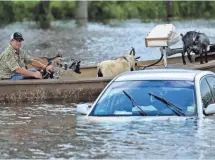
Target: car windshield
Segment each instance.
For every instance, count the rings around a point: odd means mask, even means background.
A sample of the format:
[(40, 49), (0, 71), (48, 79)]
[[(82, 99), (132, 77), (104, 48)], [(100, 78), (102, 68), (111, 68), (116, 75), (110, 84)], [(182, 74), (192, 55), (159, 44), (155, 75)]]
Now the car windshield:
[[(90, 114), (90, 116), (143, 116), (142, 111), (147, 115), (144, 116), (171, 116), (176, 115), (175, 108), (171, 109), (171, 106), (167, 106), (168, 104), (163, 102), (154, 96), (160, 97), (173, 104), (181, 109), (181, 113), (186, 116), (192, 116), (196, 115), (196, 101), (195, 96), (194, 81), (188, 81), (182, 80), (178, 81), (164, 80), (148, 80), (140, 81), (117, 81), (112, 83), (100, 98)], [(134, 100), (136, 105), (131, 101)], [(132, 96), (132, 100), (128, 98)]]

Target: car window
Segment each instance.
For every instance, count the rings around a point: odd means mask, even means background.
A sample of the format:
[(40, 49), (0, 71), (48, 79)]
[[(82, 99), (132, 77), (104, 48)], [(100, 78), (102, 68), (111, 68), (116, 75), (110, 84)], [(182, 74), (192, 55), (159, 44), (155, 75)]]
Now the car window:
[(160, 101), (149, 94), (150, 93), (166, 99), (167, 100), (181, 108), (183, 113), (187, 116), (192, 116), (196, 114), (196, 102), (194, 86), (194, 81), (172, 81), (168, 80), (150, 81), (144, 80), (146, 81), (131, 81), (113, 82), (100, 98), (90, 114), (92, 116), (122, 116), (127, 115), (134, 116), (141, 116), (139, 108), (132, 105), (132, 101), (125, 95), (123, 91), (129, 94), (142, 109), (146, 112), (148, 116), (170, 116), (176, 114), (172, 110), (168, 108), (166, 104)]
[(209, 76), (211, 77), (208, 77), (206, 78), (211, 90), (212, 90), (213, 100), (215, 100), (215, 77)]
[(209, 86), (208, 83), (205, 78), (201, 81), (201, 83), (200, 88), (202, 100), (203, 106), (203, 108), (206, 108), (209, 104), (213, 103), (213, 99), (211, 91)]

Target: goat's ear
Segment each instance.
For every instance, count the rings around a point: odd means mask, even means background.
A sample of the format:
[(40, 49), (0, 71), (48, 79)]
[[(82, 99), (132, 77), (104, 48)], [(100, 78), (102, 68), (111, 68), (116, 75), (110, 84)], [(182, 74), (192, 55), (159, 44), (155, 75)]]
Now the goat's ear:
[(181, 32), (180, 36), (183, 37), (183, 34)]
[(64, 62), (65, 60), (66, 62), (66, 58), (64, 58), (60, 57), (59, 59)]
[(62, 55), (59, 51), (58, 54), (57, 53), (56, 57), (62, 57)]
[(75, 62), (73, 62), (69, 67), (69, 69), (73, 69), (72, 68), (75, 64)]
[(141, 56), (135, 58), (137, 61), (140, 57)]

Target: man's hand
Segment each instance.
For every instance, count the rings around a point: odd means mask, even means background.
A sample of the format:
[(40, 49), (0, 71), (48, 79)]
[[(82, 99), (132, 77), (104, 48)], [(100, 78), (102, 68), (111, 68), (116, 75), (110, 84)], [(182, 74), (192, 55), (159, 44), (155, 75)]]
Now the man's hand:
[(46, 72), (51, 73), (49, 72), (54, 70), (54, 66), (50, 65), (46, 67)]
[(34, 77), (40, 79), (42, 79), (42, 74), (38, 71), (36, 72), (34, 72)]

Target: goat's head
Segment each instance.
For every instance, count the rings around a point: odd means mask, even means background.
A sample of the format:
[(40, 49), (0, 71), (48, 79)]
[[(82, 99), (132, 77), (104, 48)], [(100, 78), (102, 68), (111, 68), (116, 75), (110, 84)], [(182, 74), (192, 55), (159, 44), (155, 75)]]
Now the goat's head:
[(61, 65), (63, 61), (62, 62), (62, 57), (57, 57), (53, 59), (52, 62), (54, 64), (58, 66), (60, 66)]
[(201, 32), (192, 31), (188, 31), (185, 35), (181, 34), (179, 35), (181, 35), (183, 44), (184, 52), (188, 52), (188, 50), (190, 50), (191, 48), (191, 51), (193, 47), (198, 44), (199, 38), (199, 33)]
[(52, 65), (55, 65), (60, 66), (62, 63), (62, 55), (58, 54), (55, 56), (50, 58), (48, 57), (41, 57), (37, 59), (39, 61), (44, 64), (49, 64), (47, 63), (52, 62)]
[(70, 59), (73, 61), (71, 65), (70, 64), (69, 69), (73, 70), (75, 73), (81, 74), (80, 69), (80, 65), (81, 61), (80, 60)]
[(52, 64), (59, 66), (61, 65), (63, 60), (62, 55), (58, 53), (57, 55), (49, 59), (52, 61)]
[(136, 53), (134, 48), (132, 46), (132, 48), (129, 55), (127, 56), (125, 56), (130, 65), (131, 69), (131, 71), (135, 70), (135, 66), (138, 64), (136, 63), (140, 57), (135, 57), (135, 55)]
[(60, 68), (65, 69), (63, 70), (67, 70), (68, 66), (68, 63), (66, 62), (64, 62), (60, 64)]
[(200, 32), (196, 32), (196, 33), (193, 38), (193, 43), (194, 45), (198, 43), (199, 35)]

